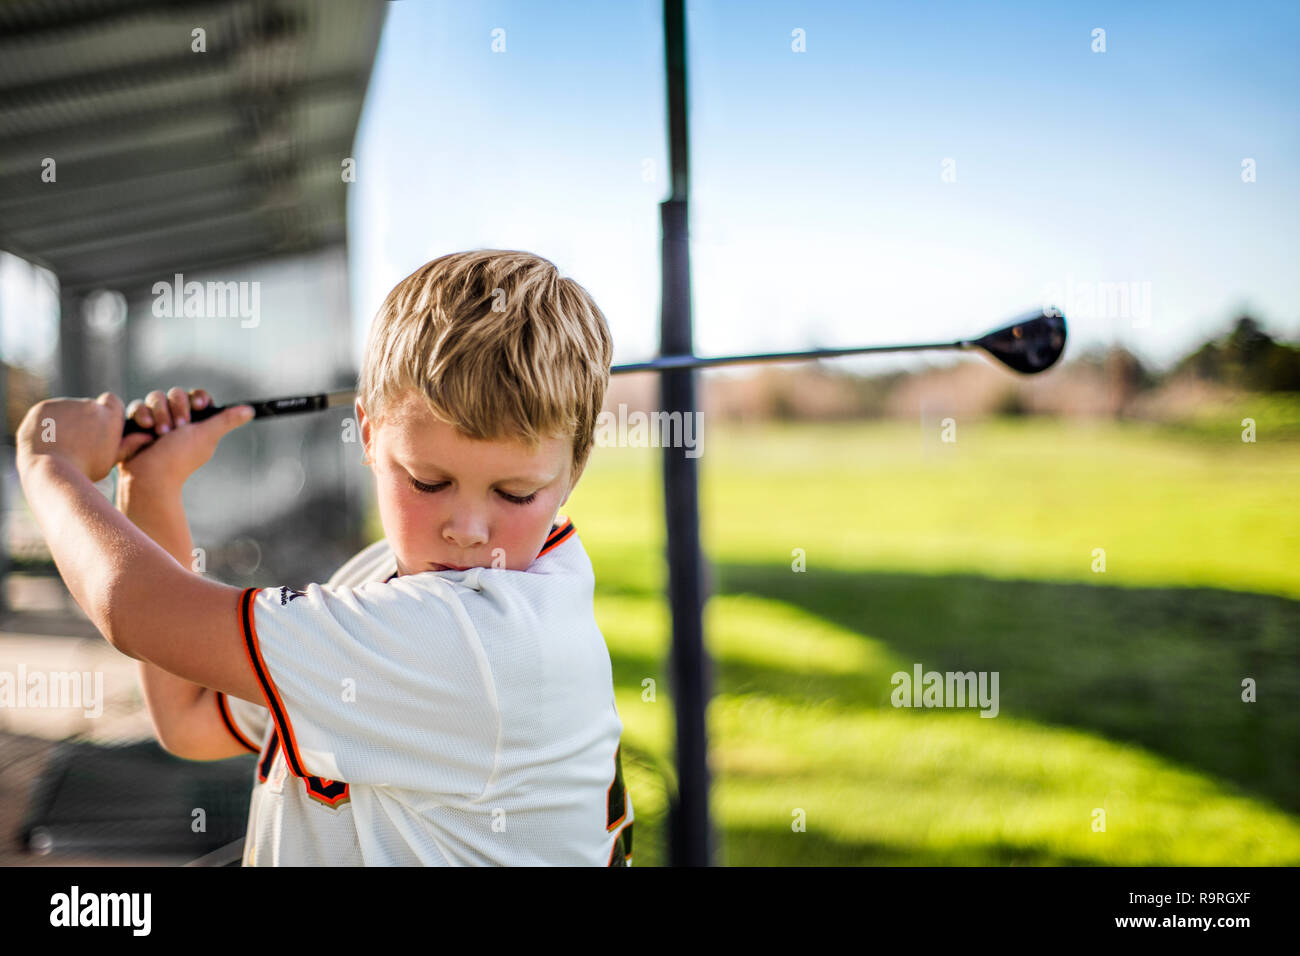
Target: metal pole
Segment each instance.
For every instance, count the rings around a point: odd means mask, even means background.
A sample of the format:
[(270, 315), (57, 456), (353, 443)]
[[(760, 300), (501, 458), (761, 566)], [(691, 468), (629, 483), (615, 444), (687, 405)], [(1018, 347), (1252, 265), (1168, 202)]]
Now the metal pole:
[[(669, 798), (669, 864), (676, 866), (708, 866), (713, 860), (713, 839), (709, 817), (709, 772), (707, 758), (706, 711), (710, 685), (709, 662), (703, 646), (703, 606), (706, 595), (703, 558), (700, 551), (697, 459), (685, 456), (686, 448), (665, 447), (663, 458), (669, 595), (672, 621), (670, 676), (676, 719), (677, 792)], [(662, 264), (661, 355), (689, 355), (693, 353), (688, 232), (689, 208), (685, 13), (684, 0), (665, 0), (665, 33), (671, 198), (661, 204)], [(695, 413), (695, 371), (689, 368), (660, 372), (661, 409), (670, 416), (679, 413), (683, 423)]]
[(80, 294), (60, 289), (60, 308), (57, 385), (52, 394), (64, 396), (84, 396), (87, 382), (87, 352), (88, 346), (85, 321), (82, 312), (84, 297)]

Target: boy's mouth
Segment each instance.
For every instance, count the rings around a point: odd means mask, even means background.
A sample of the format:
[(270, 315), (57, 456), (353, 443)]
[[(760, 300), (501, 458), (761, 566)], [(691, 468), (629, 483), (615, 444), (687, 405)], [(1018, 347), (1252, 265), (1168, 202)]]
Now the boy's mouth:
[(442, 564), (431, 562), (430, 565), (433, 570), (438, 571), (452, 570), (459, 571), (469, 570), (469, 567), (462, 567)]

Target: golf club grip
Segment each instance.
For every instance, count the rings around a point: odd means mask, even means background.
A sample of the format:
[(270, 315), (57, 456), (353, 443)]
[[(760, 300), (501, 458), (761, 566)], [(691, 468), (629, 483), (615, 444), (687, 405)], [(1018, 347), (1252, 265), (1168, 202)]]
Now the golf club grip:
[[(224, 411), (228, 408), (240, 405), (250, 405), (254, 410), (254, 418), (261, 418), (323, 410), (328, 407), (327, 394), (319, 394), (255, 401), (234, 402), (229, 405), (213, 405), (200, 409), (191, 409), (190, 420), (196, 422), (202, 421)], [(127, 419), (124, 424), (123, 437), (131, 434), (153, 432), (155, 429), (143, 427), (133, 419)]]

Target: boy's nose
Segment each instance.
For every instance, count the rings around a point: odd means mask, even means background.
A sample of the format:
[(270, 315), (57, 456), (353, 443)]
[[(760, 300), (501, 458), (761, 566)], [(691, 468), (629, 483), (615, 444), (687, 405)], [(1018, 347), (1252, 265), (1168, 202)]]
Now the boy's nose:
[(460, 519), (449, 522), (442, 532), (446, 541), (465, 551), (482, 547), (488, 540), (488, 533), (484, 523)]

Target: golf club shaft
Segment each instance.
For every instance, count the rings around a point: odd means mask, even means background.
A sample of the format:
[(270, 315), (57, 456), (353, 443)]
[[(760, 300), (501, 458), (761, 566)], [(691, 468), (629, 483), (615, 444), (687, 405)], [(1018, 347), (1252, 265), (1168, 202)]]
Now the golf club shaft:
[(952, 349), (968, 348), (972, 343), (960, 341), (951, 343), (873, 346), (817, 349), (793, 352), (779, 352), (710, 357), (704, 357), (689, 355), (665, 356), (639, 363), (633, 363), (611, 367), (611, 374), (684, 369), (707, 368), (736, 364), (746, 364), (760, 362), (783, 362), (820, 359), (867, 353)]
[[(801, 361), (873, 353), (972, 348), (973, 342), (959, 340), (949, 343), (896, 345), (817, 349), (793, 352), (779, 352), (707, 357), (688, 355), (663, 356), (645, 362), (625, 364), (611, 367), (610, 374), (705, 368), (736, 364)], [(346, 404), (351, 406), (355, 398), (355, 390), (346, 389), (316, 395), (236, 402), (231, 405), (213, 405), (200, 409), (191, 409), (191, 420), (200, 422), (234, 405), (248, 404), (254, 407), (254, 418), (275, 417), (317, 411)], [(133, 420), (127, 420), (123, 435), (151, 430), (139, 425)]]

